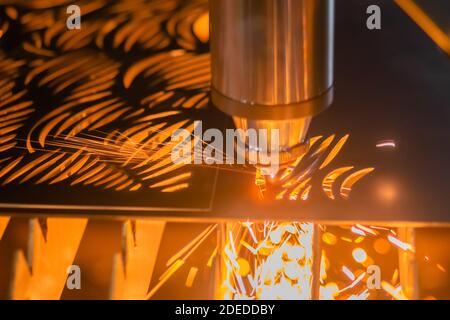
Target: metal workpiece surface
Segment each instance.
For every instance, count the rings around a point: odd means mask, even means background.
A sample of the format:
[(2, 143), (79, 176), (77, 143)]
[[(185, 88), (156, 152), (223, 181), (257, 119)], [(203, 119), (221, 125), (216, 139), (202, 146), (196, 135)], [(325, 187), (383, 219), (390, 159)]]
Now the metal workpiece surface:
[[(311, 146), (303, 159), (283, 177), (267, 178), (257, 176), (253, 167), (235, 166), (172, 165), (169, 147), (163, 143), (175, 128), (192, 130), (195, 120), (202, 120), (203, 128), (233, 128), (233, 120), (209, 103), (210, 75), (207, 12), (207, 1), (178, 2), (172, 7), (153, 8), (154, 24), (144, 25), (147, 31), (123, 38), (127, 30), (144, 26), (126, 20), (140, 15), (100, 6), (83, 18), (81, 33), (76, 36), (55, 30), (50, 38), (44, 39), (45, 29), (34, 32), (33, 25), (14, 22), (2, 36), (0, 72), (8, 84), (0, 90), (6, 102), (0, 109), (12, 108), (14, 116), (0, 120), (10, 131), (0, 131), (0, 212), (5, 214), (34, 215), (112, 216), (119, 218), (134, 216), (186, 220), (257, 219), (282, 219), (338, 222), (349, 221), (399, 223), (449, 223), (449, 180), (450, 60), (401, 9), (391, 2), (378, 1), (382, 11), (382, 29), (371, 31), (366, 28), (366, 7), (374, 2), (338, 0), (335, 5), (334, 103), (312, 119), (307, 134)], [(327, 72), (310, 76), (328, 80), (319, 82), (330, 83)], [(103, 27), (112, 18), (123, 23)], [(42, 11), (57, 12), (62, 7), (56, 6)], [(33, 13), (33, 8), (23, 8), (21, 14)], [(285, 102), (298, 96), (278, 97)], [(271, 101), (271, 96), (260, 101)]]

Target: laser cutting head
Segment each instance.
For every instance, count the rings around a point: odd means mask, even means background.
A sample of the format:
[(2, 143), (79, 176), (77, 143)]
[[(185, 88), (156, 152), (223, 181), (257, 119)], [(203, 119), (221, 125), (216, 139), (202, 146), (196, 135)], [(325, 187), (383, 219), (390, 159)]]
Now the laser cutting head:
[(306, 150), (307, 144), (307, 134), (312, 118), (331, 104), (333, 99), (333, 44), (334, 22), (334, 0), (210, 0), (210, 34), (212, 82), (212, 101), (215, 106), (232, 117), (236, 127), (242, 129), (279, 129), (281, 163), (294, 159)]

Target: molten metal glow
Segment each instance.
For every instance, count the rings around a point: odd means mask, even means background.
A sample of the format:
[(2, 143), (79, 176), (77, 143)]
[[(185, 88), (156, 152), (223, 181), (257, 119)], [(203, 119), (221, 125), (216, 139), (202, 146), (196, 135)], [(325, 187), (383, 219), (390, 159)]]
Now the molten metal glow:
[[(366, 226), (359, 224), (351, 226), (336, 226), (297, 222), (257, 222), (245, 221), (210, 225), (195, 238), (177, 251), (167, 262), (167, 270), (159, 277), (159, 281), (148, 293), (147, 298), (151, 298), (178, 270), (190, 264), (189, 258), (209, 237), (214, 236), (214, 231), (218, 230), (219, 245), (213, 248), (209, 257), (205, 264), (211, 271), (215, 270), (216, 282), (216, 299), (313, 299), (354, 300), (377, 299), (408, 299), (412, 293), (402, 289), (410, 284), (401, 282), (402, 272), (408, 272), (408, 267), (399, 260), (398, 253), (417, 255), (414, 244), (402, 241), (401, 233), (397, 234), (395, 229), (379, 226)], [(191, 265), (184, 286), (192, 287), (201, 267)], [(422, 258), (441, 272), (448, 272), (444, 267), (427, 254), (416, 259)], [(378, 285), (374, 288), (373, 266), (379, 267)]]
[(367, 259), (367, 255), (364, 249), (360, 248), (355, 248), (352, 253), (353, 257), (357, 262), (362, 263), (366, 261)]
[(289, 223), (280, 223), (270, 222), (253, 224), (245, 221), (245, 223), (227, 224), (227, 238), (222, 252), (224, 265), (223, 280), (220, 290), (220, 298), (233, 299), (310, 299), (312, 290), (312, 276), (313, 254), (312, 246), (313, 232), (313, 224), (293, 222)]
[[(352, 226), (328, 226), (297, 222), (247, 222), (227, 223), (222, 230), (222, 246), (219, 246), (220, 266), (220, 275), (217, 298), (222, 299), (316, 299), (337, 300), (386, 299), (406, 299), (407, 295), (403, 292), (399, 275), (400, 266), (396, 251), (401, 250), (414, 253), (414, 246), (398, 239), (394, 229), (356, 224)], [(388, 277), (379, 279), (382, 287), (374, 288), (371, 284), (371, 273), (368, 268), (372, 265), (379, 266)], [(314, 275), (318, 275), (318, 280), (314, 281)], [(319, 239), (316, 243), (312, 239)], [(320, 259), (315, 258), (320, 254)]]

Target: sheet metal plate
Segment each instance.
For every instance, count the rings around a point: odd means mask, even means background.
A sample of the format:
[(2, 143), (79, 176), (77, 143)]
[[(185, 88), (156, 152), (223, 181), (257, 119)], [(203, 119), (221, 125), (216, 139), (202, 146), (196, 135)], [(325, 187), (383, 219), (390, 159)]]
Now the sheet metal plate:
[[(275, 200), (276, 193), (269, 185), (263, 199), (253, 174), (195, 166), (187, 166), (157, 173), (170, 165), (156, 166), (161, 160), (155, 155), (152, 161), (136, 168), (145, 158), (135, 158), (123, 167), (123, 159), (130, 157), (130, 143), (144, 141), (180, 122), (187, 128), (195, 119), (202, 119), (206, 126), (223, 128), (231, 125), (231, 121), (208, 104), (208, 47), (200, 27), (208, 8), (205, 1), (168, 1), (165, 6), (157, 8), (150, 2), (144, 4), (149, 16), (137, 18), (140, 8), (122, 9), (113, 5), (99, 6), (83, 18), (81, 34), (69, 35), (67, 30), (58, 31), (23, 23), (4, 8), (1, 17), (10, 24), (1, 41), (2, 75), (13, 88), (4, 91), (5, 99), (14, 98), (6, 107), (20, 105), (19, 111), (30, 111), (18, 116), (21, 126), (3, 134), (0, 157), (0, 208), (4, 213), (35, 214), (101, 215), (122, 217), (132, 215), (188, 219), (258, 218), (300, 219), (326, 221), (450, 222), (449, 201), (449, 176), (450, 64), (448, 57), (393, 3), (382, 1), (337, 1), (336, 6), (335, 75), (335, 103), (312, 121), (310, 136), (323, 136), (317, 142), (316, 149), (331, 135), (335, 137), (311, 171), (311, 180), (300, 190), (296, 200), (289, 200), (292, 188), (284, 193), (285, 200)], [(379, 4), (382, 10), (382, 30), (372, 31), (365, 29), (366, 9), (369, 4)], [(327, 173), (343, 167), (353, 167), (336, 179), (333, 185), (333, 201), (325, 194), (322, 184)], [(36, 10), (12, 1), (11, 7), (20, 9), (20, 15), (35, 15), (41, 19), (49, 12), (60, 12), (66, 7), (58, 6)], [(340, 195), (340, 189), (346, 178), (353, 173), (370, 168), (374, 169), (355, 183), (347, 198)], [(90, 152), (78, 154), (75, 161), (66, 160), (79, 150), (73, 144), (84, 144), (72, 137), (88, 138), (96, 136)], [(348, 138), (336, 157), (323, 169), (317, 169), (335, 145), (348, 134)], [(61, 153), (65, 154), (47, 168), (21, 183), (22, 179)], [(396, 148), (375, 146), (386, 140), (395, 141)], [(32, 167), (11, 181), (11, 177), (27, 165)], [(154, 119), (150, 116), (170, 111), (176, 113)], [(81, 182), (73, 183), (95, 169), (94, 174)], [(111, 141), (106, 151), (97, 144)], [(108, 171), (98, 181), (91, 177)], [(43, 157), (36, 167), (29, 163)], [(35, 152), (31, 154), (27, 138)], [(13, 140), (5, 138), (15, 134)]]

